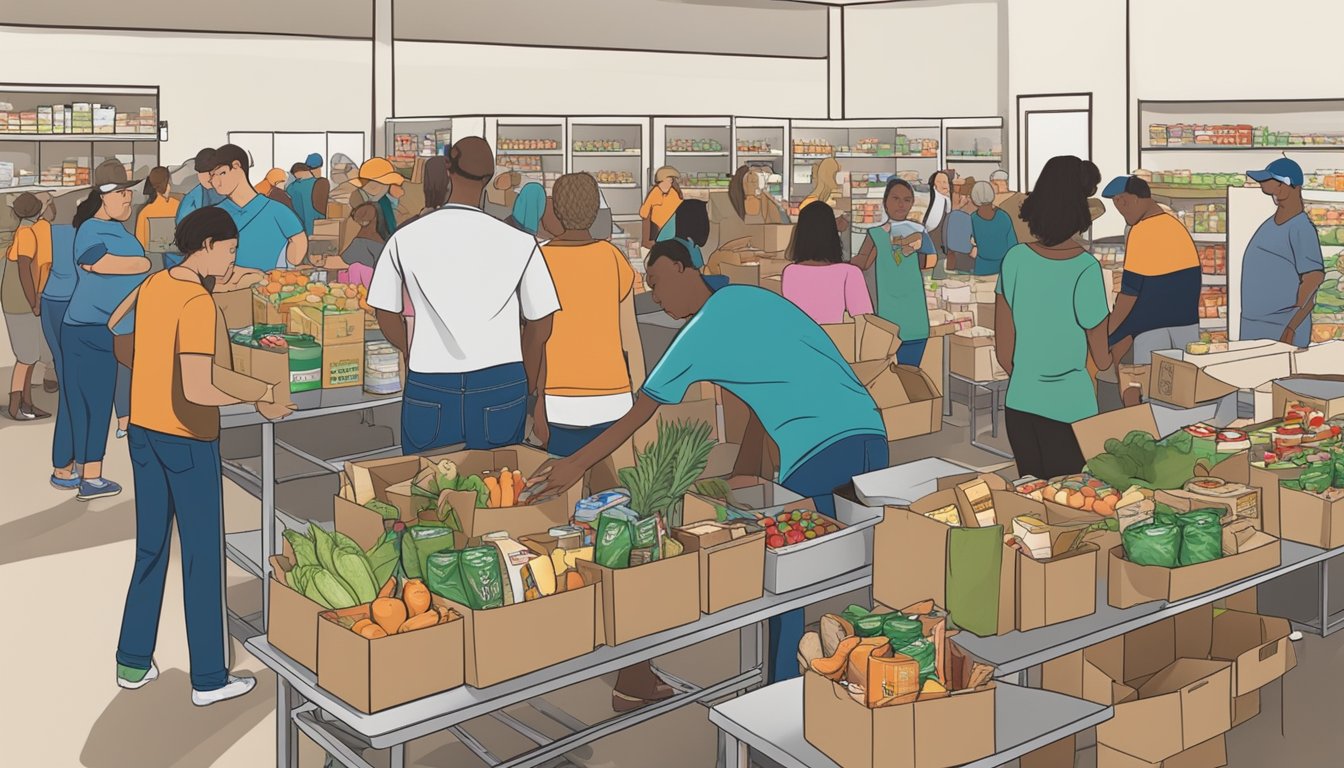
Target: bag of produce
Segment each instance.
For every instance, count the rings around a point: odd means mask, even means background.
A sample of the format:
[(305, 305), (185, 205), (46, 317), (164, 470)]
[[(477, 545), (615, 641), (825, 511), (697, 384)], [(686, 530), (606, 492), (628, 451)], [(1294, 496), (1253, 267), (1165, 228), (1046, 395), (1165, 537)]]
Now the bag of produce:
[(1171, 526), (1175, 526), (1179, 525), (1179, 516), (1170, 506), (1156, 501), (1152, 521), (1160, 525)]
[(981, 637), (995, 636), (998, 630), (1004, 533), (1002, 525), (973, 528), (951, 528), (948, 533), (948, 552), (945, 576), (947, 611), (958, 626)]
[(427, 574), (426, 582), (430, 591), (476, 610), (482, 610), (504, 606), (503, 590), (504, 586), (497, 550), (489, 545), (462, 550), (438, 552), (429, 556), (426, 566)]
[(867, 614), (853, 621), (854, 632), (856, 636), (861, 638), (876, 637), (882, 634), (885, 621), (885, 615), (881, 614)]
[(899, 613), (893, 613), (882, 616), (884, 620), (882, 624), (881, 633), (888, 638), (893, 648), (900, 648), (923, 638), (923, 622), (918, 618), (911, 618)]
[(910, 657), (919, 663), (919, 677), (921, 686), (929, 679), (937, 680), (936, 663), (936, 646), (927, 639), (921, 638), (901, 648), (897, 653)]
[(1308, 465), (1303, 470), (1298, 480), (1303, 491), (1320, 494), (1325, 492), (1330, 488), (1334, 478), (1334, 464), (1322, 462)]
[(595, 562), (602, 566), (615, 569), (628, 567), (631, 552), (635, 549), (635, 532), (633, 524), (622, 516), (610, 515), (604, 511), (599, 518), (595, 550)]
[(1200, 509), (1178, 516), (1181, 536), (1181, 541), (1178, 559), (1179, 565), (1185, 566), (1211, 561), (1222, 557), (1222, 530), (1220, 513), (1213, 509)]
[(463, 552), (456, 549), (432, 554), (427, 560), (425, 582), (431, 592), (445, 598), (465, 605), (469, 604), (465, 584), (462, 578), (460, 562)]
[(1136, 525), (1128, 528), (1121, 534), (1123, 547), (1127, 558), (1132, 562), (1141, 565), (1173, 568), (1178, 566), (1182, 539), (1180, 526), (1174, 525), (1167, 525), (1155, 522)]
[(407, 529), (402, 536), (402, 566), (407, 578), (420, 579), (424, 577), (428, 557), (435, 553), (454, 548), (454, 533), (450, 528), (422, 523)]

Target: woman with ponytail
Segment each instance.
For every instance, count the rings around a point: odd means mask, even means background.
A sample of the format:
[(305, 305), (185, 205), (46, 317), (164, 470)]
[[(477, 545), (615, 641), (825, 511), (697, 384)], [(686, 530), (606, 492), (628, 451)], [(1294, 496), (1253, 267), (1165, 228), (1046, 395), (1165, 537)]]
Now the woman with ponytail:
[(180, 204), (178, 200), (171, 198), (170, 171), (164, 166), (155, 166), (149, 173), (144, 183), (143, 192), (146, 198), (146, 202), (138, 214), (136, 226), (136, 238), (144, 249), (149, 250), (150, 218), (171, 218), (176, 219)]
[[(65, 419), (74, 441), (59, 455), (53, 450), (53, 468), (52, 485), (61, 489), (78, 490), (78, 500), (84, 501), (116, 495), (122, 486), (102, 477), (102, 466), (118, 377), (118, 363), (113, 351), (113, 333), (107, 325), (113, 311), (143, 280), (151, 266), (140, 243), (127, 231), (125, 223), (131, 216), (132, 188), (137, 182), (128, 179), (125, 169), (119, 160), (109, 159), (96, 167), (89, 196), (79, 204), (73, 222), (76, 228), (74, 251), (78, 278), (63, 322), (62, 343), (64, 386), (67, 396), (58, 413), (58, 435)], [(72, 471), (77, 464), (82, 472)]]

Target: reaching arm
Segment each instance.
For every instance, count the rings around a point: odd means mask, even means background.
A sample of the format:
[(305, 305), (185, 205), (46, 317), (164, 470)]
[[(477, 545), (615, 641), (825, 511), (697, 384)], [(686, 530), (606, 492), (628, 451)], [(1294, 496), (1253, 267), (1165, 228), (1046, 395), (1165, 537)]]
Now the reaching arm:
[(298, 266), (303, 263), (307, 258), (308, 246), (308, 239), (306, 234), (302, 231), (289, 238), (286, 250), (286, 259), (290, 265)]
[(1108, 342), (1108, 330), (1106, 322), (1101, 322), (1096, 326), (1086, 331), (1088, 349), (1094, 362), (1099, 370), (1107, 370), (1113, 365), (1113, 354)]
[(851, 263), (863, 270), (869, 269), (873, 265), (875, 258), (876, 248), (870, 236), (864, 239), (863, 243), (857, 255), (852, 258)]
[(995, 347), (996, 357), (1000, 365), (1008, 374), (1012, 374), (1015, 345), (1015, 328), (1011, 310), (1002, 294), (996, 294), (994, 319), (996, 331), (995, 336)]
[(84, 265), (84, 269), (89, 272), (106, 275), (134, 275), (147, 273), (151, 269), (152, 265), (148, 258), (141, 256), (119, 256), (107, 252), (94, 263)]
[(765, 443), (767, 436), (763, 426), (754, 412), (749, 409), (749, 416), (733, 471), (733, 476), (746, 477), (753, 477), (762, 476), (766, 452)]
[(1117, 298), (1107, 326), (1107, 333), (1113, 333), (1120, 327), (1131, 312), (1136, 303), (1137, 296), (1122, 292)]
[(40, 314), (40, 298), (36, 287), (35, 262), (30, 256), (20, 255), (16, 265), (19, 271), (19, 278), (25, 298), (35, 315)]
[(641, 392), (637, 397), (631, 410), (583, 448), (568, 458), (553, 460), (542, 467), (528, 480), (527, 487), (528, 494), (534, 501), (555, 497), (565, 492), (583, 478), (588, 471), (600, 461), (609, 456), (632, 438), (636, 431), (651, 419), (659, 409), (659, 403)]
[(409, 363), (409, 341), (405, 318), (400, 314), (376, 308), (375, 314), (381, 331), (388, 342), (401, 352), (403, 360)]
[(622, 346), (626, 356), (627, 364), (633, 391), (638, 391), (643, 385), (646, 376), (645, 361), (634, 306), (634, 294), (632, 293), (620, 303), (620, 326)]

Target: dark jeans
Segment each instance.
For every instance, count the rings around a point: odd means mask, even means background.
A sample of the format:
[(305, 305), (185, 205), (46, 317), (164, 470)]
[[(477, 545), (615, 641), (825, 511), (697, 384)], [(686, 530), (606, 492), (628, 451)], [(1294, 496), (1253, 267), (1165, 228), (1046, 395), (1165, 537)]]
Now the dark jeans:
[(192, 687), (201, 691), (221, 688), (227, 681), (224, 611), (224, 584), (221, 455), (218, 441), (206, 441), (174, 436), (131, 425), (128, 436), (133, 472), (136, 515), (136, 558), (124, 611), (116, 658), (119, 664), (148, 670), (154, 653), (170, 550), (170, 533), (176, 520), (182, 560), (183, 592)]
[(550, 424), (550, 438), (547, 448), (548, 453), (553, 456), (563, 458), (571, 456), (589, 443), (615, 422), (609, 422), (602, 424), (586, 427), (578, 427)]
[(903, 341), (897, 351), (897, 363), (901, 365), (917, 367), (921, 365), (923, 356), (928, 342), (927, 338), (913, 341)]
[[(849, 437), (825, 449), (811, 458), (781, 481), (781, 485), (799, 495), (813, 499), (818, 511), (829, 516), (835, 515), (833, 490), (849, 481), (855, 476), (887, 467), (889, 463), (889, 446), (885, 435)], [(769, 619), (768, 684), (798, 677), (797, 648), (804, 634), (804, 610), (798, 609)]]
[(43, 297), (40, 304), (42, 329), (51, 354), (58, 381), (58, 394), (56, 419), (52, 444), (52, 457), (53, 467), (62, 468), (70, 466), (74, 459), (74, 446), (73, 425), (69, 412), (67, 384), (64, 374), (62, 344), (64, 327), (63, 322), (69, 302), (49, 299)]
[[(69, 419), (73, 443), (73, 460), (82, 465), (103, 460), (116, 390), (118, 364), (113, 353), (113, 333), (104, 325), (73, 325), (65, 324), (62, 330), (61, 341), (63, 363), (61, 371), (62, 389), (66, 396), (62, 401), (58, 421), (64, 416)], [(70, 462), (60, 463), (61, 456), (53, 456), (55, 466), (64, 466)], [(62, 430), (58, 425), (57, 434)]]
[(1031, 475), (1043, 479), (1047, 479), (1081, 472), (1086, 462), (1070, 423), (1057, 421), (1035, 414), (1005, 408), (1005, 427), (1017, 466), (1019, 476)]
[(408, 373), (402, 404), (402, 441), (404, 454), (415, 454), (462, 443), (470, 450), (490, 449), (523, 442), (527, 410), (527, 383), (522, 363), (512, 363), (463, 374), (425, 374), (412, 371)]

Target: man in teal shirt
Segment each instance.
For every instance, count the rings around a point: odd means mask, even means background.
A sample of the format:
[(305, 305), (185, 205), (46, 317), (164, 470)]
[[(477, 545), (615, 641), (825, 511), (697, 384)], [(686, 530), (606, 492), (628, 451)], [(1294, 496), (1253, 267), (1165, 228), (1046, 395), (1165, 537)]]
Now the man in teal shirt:
[[(236, 266), (245, 270), (263, 271), (297, 266), (307, 258), (308, 241), (302, 225), (293, 211), (283, 204), (257, 193), (248, 179), (249, 159), (246, 151), (235, 145), (224, 145), (214, 152), (215, 167), (210, 174), (214, 188), (227, 198), (218, 205), (231, 215), (240, 233), (237, 249)], [(234, 281), (240, 277), (235, 269)]]
[[(654, 417), (660, 405), (679, 402), (692, 383), (715, 383), (739, 397), (753, 411), (734, 470), (735, 479), (757, 473), (767, 436), (778, 446), (780, 458), (779, 483), (795, 493), (813, 499), (819, 511), (834, 515), (833, 490), (858, 475), (888, 466), (889, 450), (883, 420), (875, 403), (825, 331), (790, 301), (763, 288), (731, 285), (712, 292), (695, 267), (685, 246), (677, 240), (655, 243), (646, 261), (647, 281), (655, 300), (672, 318), (689, 319), (645, 381), (632, 410), (573, 456), (552, 461), (532, 478), (533, 495), (543, 497), (562, 493), (580, 480), (589, 469), (629, 440), (637, 429)], [(801, 609), (770, 620), (770, 682), (797, 677), (796, 649), (804, 628)]]
[(296, 163), (290, 168), (295, 180), (287, 186), (287, 192), (293, 201), (294, 209), (304, 228), (306, 235), (312, 237), (316, 220), (325, 219), (330, 189), (329, 181), (319, 175), (324, 161), (319, 153), (312, 153), (302, 162)]
[(208, 147), (200, 150), (193, 161), (199, 184), (186, 193), (182, 199), (175, 219), (178, 224), (190, 213), (201, 208), (219, 204), (225, 198), (214, 189), (211, 178), (211, 171), (217, 167), (214, 149)]

